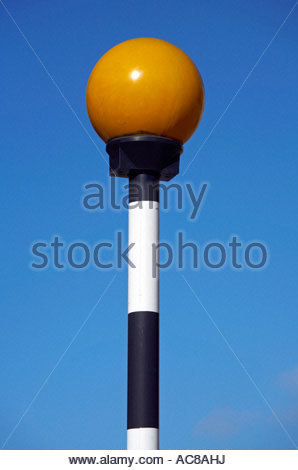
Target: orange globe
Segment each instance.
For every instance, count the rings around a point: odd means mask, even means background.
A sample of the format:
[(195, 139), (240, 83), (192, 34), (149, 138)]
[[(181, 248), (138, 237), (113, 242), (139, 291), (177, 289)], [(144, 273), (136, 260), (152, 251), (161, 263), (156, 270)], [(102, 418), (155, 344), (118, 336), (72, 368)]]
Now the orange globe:
[(106, 142), (113, 138), (128, 135), (146, 134), (167, 137), (184, 143), (189, 139), (199, 124), (203, 110), (204, 102), (204, 89), (201, 77), (197, 68), (190, 58), (181, 49), (166, 41), (153, 38), (137, 38), (126, 41), (115, 46), (102, 56), (95, 66), (88, 81), (86, 98), (89, 117), (94, 128), (101, 138)]

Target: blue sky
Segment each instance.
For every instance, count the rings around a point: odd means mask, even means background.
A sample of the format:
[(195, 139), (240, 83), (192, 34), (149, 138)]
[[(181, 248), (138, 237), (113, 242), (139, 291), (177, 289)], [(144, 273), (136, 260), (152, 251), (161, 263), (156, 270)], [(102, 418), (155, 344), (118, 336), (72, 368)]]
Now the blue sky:
[[(205, 112), (199, 129), (185, 147), (177, 183), (190, 183), (199, 190), (201, 184), (208, 183), (208, 190), (196, 220), (189, 220), (190, 204), (186, 198), (184, 210), (177, 211), (172, 197), (172, 206), (161, 214), (161, 239), (175, 244), (178, 230), (201, 247), (212, 240), (225, 244), (236, 234), (244, 245), (256, 240), (265, 244), (270, 256), (263, 270), (233, 270), (228, 262), (221, 270), (210, 270), (203, 266), (194, 271), (187, 263), (183, 271), (174, 266), (161, 272), (161, 374), (160, 393), (161, 449), (291, 449), (298, 444), (297, 272), (298, 268), (297, 239), (297, 77), (298, 7), (292, 12), (274, 39), (270, 42), (295, 4), (293, 0), (248, 2), (231, 0), (141, 1), (50, 0), (36, 1), (6, 0), (5, 4), (15, 22), (0, 4), (2, 53), (1, 94), (1, 238), (0, 442), (8, 449), (118, 449), (126, 446), (126, 395), (127, 269), (101, 270), (91, 266), (83, 270), (32, 269), (32, 243), (42, 240), (49, 244), (56, 234), (68, 245), (81, 239), (91, 246), (101, 241), (113, 240), (117, 231), (127, 232), (126, 209), (89, 211), (83, 209), (84, 185), (93, 182), (109, 186), (108, 168), (103, 158), (106, 149), (89, 124), (85, 103), (85, 89), (89, 74), (99, 57), (118, 42), (134, 37), (153, 36), (173, 42), (191, 56), (200, 69), (206, 92)], [(122, 194), (125, 181), (117, 181), (118, 192)], [(200, 148), (200, 152), (184, 174), (185, 169)]]

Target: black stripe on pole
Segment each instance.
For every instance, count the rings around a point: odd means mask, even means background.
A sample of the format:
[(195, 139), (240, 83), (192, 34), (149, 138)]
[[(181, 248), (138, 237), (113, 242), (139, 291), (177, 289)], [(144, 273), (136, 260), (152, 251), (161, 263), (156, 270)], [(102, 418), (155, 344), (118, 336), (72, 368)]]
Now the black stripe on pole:
[(142, 311), (129, 313), (128, 318), (128, 400), (127, 429), (148, 427), (159, 428), (159, 314), (155, 312)]
[(143, 173), (139, 173), (133, 175), (129, 177), (129, 202), (144, 201), (155, 201), (159, 202), (159, 177), (154, 174)]

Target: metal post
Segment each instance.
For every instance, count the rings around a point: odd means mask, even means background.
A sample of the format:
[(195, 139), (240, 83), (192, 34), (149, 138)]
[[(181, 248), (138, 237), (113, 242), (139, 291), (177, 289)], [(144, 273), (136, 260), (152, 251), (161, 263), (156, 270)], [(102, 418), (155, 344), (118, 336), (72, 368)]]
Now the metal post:
[(134, 243), (130, 260), (134, 266), (129, 265), (128, 276), (128, 382), (127, 405), (127, 449), (159, 449), (159, 271), (157, 258), (159, 239), (159, 177), (143, 173), (130, 177), (129, 206), (129, 244)]
[(129, 261), (133, 264), (128, 267), (128, 376), (127, 399), (127, 449), (159, 449), (159, 248), (159, 197), (160, 181), (169, 181), (179, 173), (179, 161), (183, 146), (178, 141), (157, 136), (127, 136), (110, 140), (107, 145), (107, 151), (110, 157), (110, 173), (112, 177), (119, 176), (129, 178), (129, 244), (134, 243), (133, 247), (130, 251)]

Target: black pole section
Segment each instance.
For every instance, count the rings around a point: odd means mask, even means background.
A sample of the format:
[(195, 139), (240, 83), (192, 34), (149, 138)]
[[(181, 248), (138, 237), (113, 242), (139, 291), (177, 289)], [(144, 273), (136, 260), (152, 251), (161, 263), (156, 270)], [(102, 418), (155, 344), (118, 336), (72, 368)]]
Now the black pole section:
[(138, 173), (132, 174), (129, 178), (129, 202), (146, 201), (155, 201), (159, 202), (159, 179), (158, 175), (145, 173)]
[(159, 314), (155, 312), (131, 312), (128, 316), (128, 377), (127, 400), (127, 429), (146, 428), (152, 428), (159, 429)]

